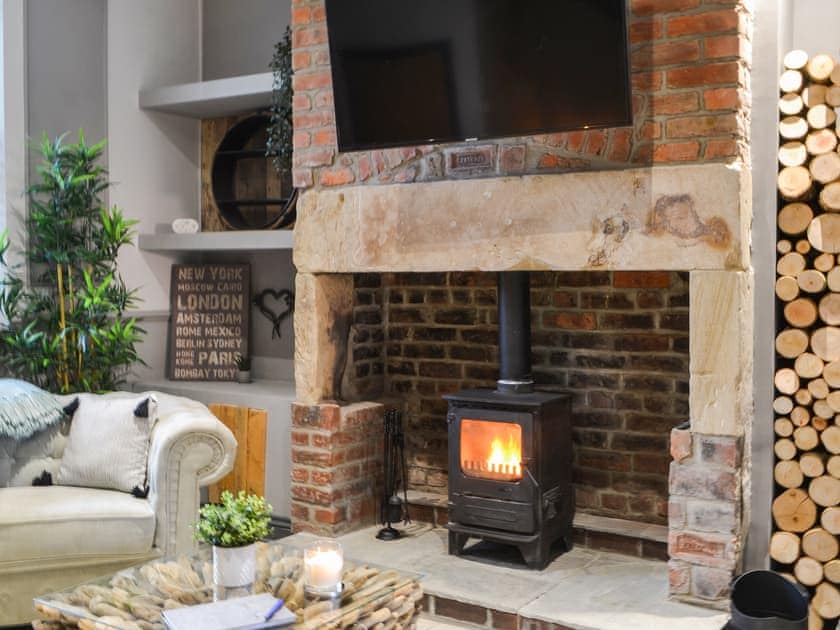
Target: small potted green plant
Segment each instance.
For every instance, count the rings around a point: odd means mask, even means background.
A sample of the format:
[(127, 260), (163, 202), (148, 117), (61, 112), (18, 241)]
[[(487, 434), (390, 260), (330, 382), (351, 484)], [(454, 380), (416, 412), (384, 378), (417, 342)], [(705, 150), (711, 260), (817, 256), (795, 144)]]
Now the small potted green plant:
[(213, 577), (215, 585), (227, 588), (236, 588), (247, 587), (255, 581), (255, 543), (268, 536), (270, 515), (272, 508), (263, 497), (241, 491), (236, 496), (229, 491), (224, 491), (221, 495), (219, 504), (207, 504), (200, 509), (200, 518), (195, 527), (197, 539), (213, 546)]
[(242, 384), (251, 382), (251, 359), (248, 355), (237, 354), (234, 361), (238, 369), (237, 378), (237, 382), (242, 383)]

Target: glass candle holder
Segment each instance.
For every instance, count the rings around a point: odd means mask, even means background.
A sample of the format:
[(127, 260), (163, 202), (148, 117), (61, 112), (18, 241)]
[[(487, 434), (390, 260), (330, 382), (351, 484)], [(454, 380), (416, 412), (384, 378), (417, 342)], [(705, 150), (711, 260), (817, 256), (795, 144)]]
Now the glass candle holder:
[(322, 539), (307, 545), (304, 549), (304, 587), (308, 594), (324, 597), (338, 596), (342, 587), (342, 577), (344, 561), (342, 546), (335, 540)]

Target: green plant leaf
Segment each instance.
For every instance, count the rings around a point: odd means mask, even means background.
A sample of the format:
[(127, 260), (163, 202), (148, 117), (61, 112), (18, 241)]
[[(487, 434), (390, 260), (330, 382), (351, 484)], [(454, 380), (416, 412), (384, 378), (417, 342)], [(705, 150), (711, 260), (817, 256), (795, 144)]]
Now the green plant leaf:
[[(134, 221), (125, 219), (120, 209), (107, 210), (101, 197), (108, 187), (107, 171), (100, 163), (106, 140), (89, 146), (81, 129), (76, 144), (65, 143), (65, 134), (51, 140), (46, 133), (30, 145), (41, 159), (36, 168), (37, 180), (28, 188), (29, 214), (25, 221), (27, 253), (33, 285), (29, 286), (6, 259), (11, 241), (6, 233), (0, 234), (0, 260), (4, 273), (0, 279), (0, 357), (9, 375), (27, 380), (52, 391), (62, 391), (71, 387), (88, 391), (113, 390), (133, 363), (140, 362), (136, 347), (144, 333), (125, 312), (137, 302), (134, 290), (129, 291), (119, 273), (116, 260), (121, 247), (132, 243)], [(58, 264), (62, 264), (63, 296), (58, 289)], [(64, 302), (64, 325), (60, 324), (59, 305)]]
[(269, 525), (272, 508), (263, 497), (241, 491), (235, 496), (229, 491), (222, 491), (219, 504), (207, 504), (200, 509), (199, 520), (195, 525), (195, 535), (197, 539), (212, 545), (227, 547), (237, 547), (251, 544), (267, 537), (269, 533)]

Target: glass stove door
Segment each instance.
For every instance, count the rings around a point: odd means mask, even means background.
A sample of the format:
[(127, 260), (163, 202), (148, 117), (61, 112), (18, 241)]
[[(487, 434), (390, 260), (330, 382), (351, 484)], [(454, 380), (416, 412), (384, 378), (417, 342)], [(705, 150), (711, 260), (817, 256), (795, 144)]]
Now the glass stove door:
[(460, 467), (464, 475), (475, 478), (502, 481), (518, 481), (522, 479), (522, 427), (518, 423), (462, 418), (460, 422)]

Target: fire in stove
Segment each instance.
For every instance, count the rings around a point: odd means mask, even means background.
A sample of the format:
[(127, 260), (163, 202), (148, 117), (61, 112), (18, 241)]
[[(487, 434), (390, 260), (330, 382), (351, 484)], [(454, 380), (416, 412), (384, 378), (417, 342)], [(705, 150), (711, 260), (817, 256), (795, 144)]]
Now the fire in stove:
[(522, 477), (522, 435), (521, 426), (511, 423), (469, 419), (463, 419), (461, 425), (461, 467), (464, 474), (472, 477), (506, 481), (519, 481)]
[(508, 271), (499, 274), (498, 281), (500, 377), (496, 389), (468, 389), (443, 396), (448, 402), (447, 420), (449, 444), (449, 554), (461, 555), (468, 540), (472, 537), (518, 546), (528, 567), (544, 569), (551, 559), (553, 543), (560, 541), (570, 550), (574, 509), (574, 489), (572, 485), (571, 399), (568, 395), (534, 391), (530, 359), (530, 296), (528, 272)]

